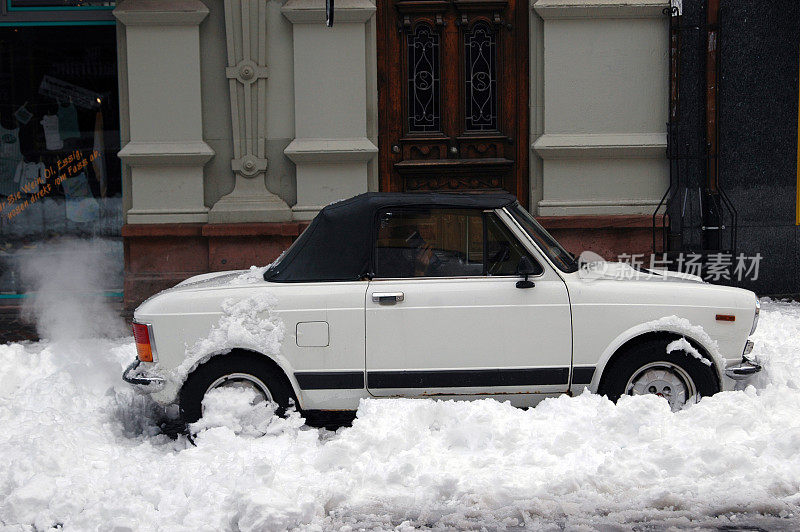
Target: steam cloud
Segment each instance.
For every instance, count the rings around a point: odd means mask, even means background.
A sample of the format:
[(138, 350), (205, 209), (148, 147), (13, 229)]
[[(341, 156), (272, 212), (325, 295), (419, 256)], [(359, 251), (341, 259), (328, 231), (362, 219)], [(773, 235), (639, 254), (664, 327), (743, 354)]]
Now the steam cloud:
[(121, 264), (117, 252), (119, 244), (108, 240), (84, 240), (68, 238), (42, 244), (34, 253), (17, 257), (19, 270), (28, 296), (24, 303), (22, 317), (35, 325), (40, 338), (56, 341), (68, 341), (86, 338), (113, 338), (128, 334), (124, 321), (103, 292), (109, 285), (109, 279), (115, 278)]

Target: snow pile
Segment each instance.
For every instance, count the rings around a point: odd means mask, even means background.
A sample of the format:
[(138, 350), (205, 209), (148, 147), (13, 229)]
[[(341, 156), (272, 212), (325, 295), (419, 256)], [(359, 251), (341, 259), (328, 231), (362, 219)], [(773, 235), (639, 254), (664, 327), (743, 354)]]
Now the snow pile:
[(265, 401), (254, 388), (220, 387), (207, 393), (203, 400), (203, 417), (190, 426), (190, 433), (195, 435), (204, 431), (220, 428), (228, 429), (239, 436), (250, 437), (258, 437), (283, 431), (286, 427), (286, 421), (290, 419), (290, 425), (296, 429), (302, 427), (305, 421), (295, 410), (290, 411), (286, 419), (275, 416), (276, 405)]
[(235, 270), (207, 273), (193, 276), (184, 280), (173, 287), (165, 289), (148, 299), (151, 299), (163, 293), (168, 293), (173, 291), (187, 288), (191, 288), (195, 289), (200, 288), (206, 289), (245, 285), (249, 285), (264, 281), (263, 275), (273, 264), (261, 267), (252, 266), (247, 270)]
[(230, 285), (245, 285), (263, 282), (264, 280), (264, 273), (273, 265), (271, 264), (262, 267), (252, 266), (247, 270), (231, 280)]
[(682, 351), (696, 358), (706, 365), (710, 367), (712, 363), (706, 358), (693, 346), (688, 341), (685, 337), (682, 337), (669, 343), (666, 348), (666, 353), (671, 353), (674, 351)]
[[(719, 350), (718, 342), (714, 339), (704, 330), (702, 326), (694, 325), (687, 319), (673, 315), (664, 317), (643, 324), (632, 329), (637, 334), (641, 334), (647, 332), (670, 331), (689, 336), (695, 338), (710, 349), (710, 355), (715, 359), (721, 363), (724, 359)], [(687, 351), (687, 353), (698, 358), (705, 364), (710, 366), (711, 362), (707, 360), (695, 349), (691, 345), (684, 337), (668, 344), (665, 352), (669, 353), (677, 349), (682, 349)]]
[(249, 349), (259, 352), (275, 355), (279, 354), (285, 331), (285, 326), (281, 318), (272, 312), (277, 300), (273, 294), (264, 293), (244, 299), (228, 298), (222, 302), (222, 315), (206, 337), (187, 348), (185, 361), (165, 376), (169, 380), (180, 385), (192, 370), (212, 356), (230, 351), (234, 347)]
[[(800, 304), (765, 302), (754, 351), (766, 366), (755, 387), (719, 394), (672, 414), (666, 402), (654, 396), (623, 397), (617, 405), (593, 394), (547, 400), (535, 409), (520, 410), (492, 400), (459, 403), (428, 400), (363, 400), (354, 426), (333, 432), (303, 427), (296, 413), (287, 419), (272, 418), (242, 390), (224, 389), (206, 399), (208, 416), (193, 426), (195, 447), (184, 437), (174, 441), (155, 432), (152, 406), (118, 379), (120, 370), (135, 355), (131, 341), (93, 340), (65, 348), (48, 342), (0, 347), (0, 525), (20, 530), (61, 526), (65, 530), (258, 530), (366, 528), (406, 530), (413, 527), (501, 529), (522, 526), (533, 529), (658, 529), (696, 525), (726, 527), (754, 523), (765, 529), (797, 530), (800, 519)], [(80, 371), (84, 357), (103, 361), (92, 379)]]

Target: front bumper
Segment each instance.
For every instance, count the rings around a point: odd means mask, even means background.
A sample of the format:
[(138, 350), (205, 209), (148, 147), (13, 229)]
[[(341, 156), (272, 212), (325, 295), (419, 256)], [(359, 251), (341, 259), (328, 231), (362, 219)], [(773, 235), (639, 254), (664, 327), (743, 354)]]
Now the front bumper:
[(165, 385), (165, 379), (149, 373), (144, 369), (140, 367), (141, 361), (137, 358), (134, 362), (129, 365), (123, 373), (122, 378), (127, 382), (140, 388), (144, 391), (151, 393), (159, 391), (163, 389)]
[(730, 366), (725, 369), (725, 375), (730, 378), (736, 380), (744, 380), (761, 371), (762, 367), (761, 366), (744, 358), (741, 363)]
[(735, 363), (726, 367), (725, 370), (725, 375), (730, 378), (737, 381), (745, 380), (749, 378), (762, 370), (762, 366), (755, 361), (750, 355), (753, 347), (753, 342), (748, 340), (746, 344), (741, 362)]

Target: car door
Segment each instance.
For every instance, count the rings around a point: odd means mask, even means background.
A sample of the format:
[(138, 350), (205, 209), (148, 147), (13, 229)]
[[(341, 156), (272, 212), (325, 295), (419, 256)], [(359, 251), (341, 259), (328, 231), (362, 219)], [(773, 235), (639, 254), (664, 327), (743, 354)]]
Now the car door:
[[(379, 212), (375, 256), (375, 277), (369, 284), (366, 300), (366, 362), (368, 391), (375, 396), (402, 396), (551, 393), (567, 391), (572, 348), (570, 308), (565, 283), (535, 250), (523, 245), (501, 215), (492, 211), (434, 208), (396, 208)], [(523, 254), (531, 259), (537, 270), (531, 278), (535, 285), (530, 288), (518, 288), (517, 266)]]

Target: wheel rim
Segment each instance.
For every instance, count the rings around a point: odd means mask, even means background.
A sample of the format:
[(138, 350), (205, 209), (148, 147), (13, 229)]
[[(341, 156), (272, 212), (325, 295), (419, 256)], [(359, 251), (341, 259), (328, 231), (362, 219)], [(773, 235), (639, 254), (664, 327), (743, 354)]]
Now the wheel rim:
[(680, 410), (692, 397), (697, 395), (695, 384), (686, 371), (678, 365), (664, 361), (649, 363), (636, 371), (627, 384), (624, 392), (628, 395), (640, 395), (653, 394), (665, 398), (668, 402), (672, 411)]
[[(232, 373), (221, 377), (210, 384), (204, 395), (213, 389), (226, 387), (252, 389), (257, 392), (258, 396), (253, 404), (257, 404), (261, 402), (275, 402), (267, 386), (259, 379), (251, 375), (243, 373)], [(201, 409), (204, 411), (204, 407)]]

